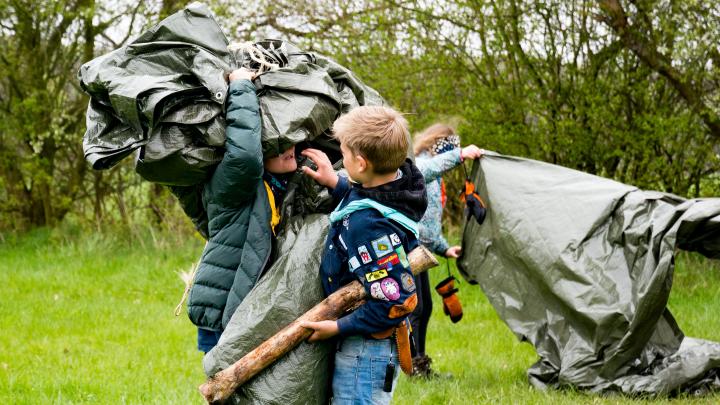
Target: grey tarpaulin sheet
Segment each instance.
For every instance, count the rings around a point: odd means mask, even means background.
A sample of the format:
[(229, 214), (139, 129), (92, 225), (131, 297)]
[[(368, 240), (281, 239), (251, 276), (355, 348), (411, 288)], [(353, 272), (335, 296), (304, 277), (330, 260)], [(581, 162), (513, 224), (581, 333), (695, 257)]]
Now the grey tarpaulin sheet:
[[(229, 366), (311, 308), (324, 298), (322, 286), (318, 277), (318, 271), (329, 224), (327, 215), (315, 214), (303, 218), (296, 216), (290, 220), (278, 242), (278, 258), (237, 309), (222, 335), (217, 346), (206, 355), (203, 362), (208, 377)], [(332, 348), (328, 342), (316, 344), (303, 343), (257, 376), (241, 387), (232, 398), (233, 403), (292, 404), (326, 403), (326, 390), (328, 381), (329, 363)]]
[[(207, 215), (201, 203), (201, 185), (224, 155), (224, 106), (227, 90), (226, 75), (237, 66), (258, 67), (248, 54), (240, 50), (229, 51), (226, 37), (210, 11), (202, 4), (194, 3), (162, 21), (126, 46), (83, 64), (79, 72), (80, 85), (91, 97), (87, 112), (87, 129), (83, 142), (85, 157), (96, 170), (111, 168), (136, 150), (135, 169), (144, 179), (170, 186), (184, 210), (201, 233), (207, 237)], [(255, 80), (261, 108), (263, 153), (265, 158), (275, 156), (298, 142), (309, 141), (328, 144), (328, 128), (340, 114), (360, 105), (381, 105), (385, 103), (380, 95), (361, 81), (349, 70), (321, 54), (304, 51), (286, 41), (264, 40), (255, 44), (261, 49), (265, 49), (279, 67), (258, 76)]]
[(620, 391), (630, 394), (662, 394), (720, 387), (717, 373), (720, 366), (720, 344), (694, 339), (686, 339), (666, 307), (672, 284), (675, 247), (697, 252), (713, 258), (720, 256), (720, 199), (688, 200), (672, 195), (642, 190), (610, 180), (540, 162), (489, 153), (475, 165), (472, 177), (489, 209), (484, 225), (468, 220), (463, 237), (463, 255), (457, 263), (467, 281), (479, 283), (497, 312), (519, 339), (531, 342), (541, 359), (528, 371), (531, 383), (536, 386), (571, 386), (594, 391)]
[[(137, 149), (136, 170), (144, 179), (168, 185), (187, 186), (202, 183), (222, 157), (224, 150), (224, 104), (227, 92), (227, 74), (237, 66), (257, 67), (245, 52), (228, 50), (228, 41), (209, 10), (196, 2), (162, 21), (126, 46), (87, 62), (79, 70), (80, 85), (91, 97), (87, 113), (87, 129), (83, 144), (86, 159), (97, 169), (108, 169)], [(259, 75), (254, 81), (258, 91), (262, 115), (263, 150), (265, 158), (275, 156), (294, 144), (314, 139), (327, 131), (338, 116), (359, 105), (383, 105), (384, 101), (377, 92), (360, 81), (352, 72), (321, 54), (304, 51), (287, 42), (278, 40), (263, 40), (255, 45), (272, 50), (268, 54), (277, 56), (277, 68)]]

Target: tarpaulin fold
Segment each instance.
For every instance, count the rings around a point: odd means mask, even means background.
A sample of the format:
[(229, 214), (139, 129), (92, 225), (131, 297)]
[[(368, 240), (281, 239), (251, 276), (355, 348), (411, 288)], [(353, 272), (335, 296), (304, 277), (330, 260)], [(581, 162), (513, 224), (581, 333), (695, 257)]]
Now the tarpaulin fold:
[(463, 236), (463, 254), (458, 263), (461, 273), (470, 283), (479, 283), (498, 314), (520, 340), (532, 343), (540, 358), (528, 371), (531, 383), (537, 387), (568, 386), (595, 391), (619, 391), (629, 394), (668, 394), (678, 391), (720, 388), (717, 376), (720, 357), (720, 347), (717, 343), (686, 339), (666, 306), (671, 289), (675, 248), (697, 251), (709, 257), (720, 256), (720, 199), (687, 200), (671, 194), (648, 191), (577, 171), (545, 163), (487, 152), (475, 165), (472, 177), (488, 207), (486, 221), (480, 226), (473, 220), (466, 221)]
[[(135, 169), (144, 179), (169, 186), (200, 232), (207, 236), (207, 215), (201, 204), (200, 188), (194, 187), (207, 179), (224, 155), (224, 104), (227, 93), (227, 75), (238, 66), (257, 68), (257, 64), (242, 48), (228, 50), (229, 42), (210, 11), (203, 4), (193, 3), (142, 34), (128, 45), (84, 64), (78, 73), (82, 89), (91, 96), (87, 112), (87, 129), (83, 142), (85, 156), (94, 169), (109, 169), (135, 151)], [(327, 137), (331, 125), (338, 116), (359, 105), (381, 105), (385, 103), (377, 92), (363, 83), (349, 70), (321, 54), (303, 51), (289, 42), (280, 40), (262, 40), (253, 45), (275, 61), (276, 69), (261, 74), (254, 81), (261, 106), (263, 155), (272, 158), (295, 144)]]

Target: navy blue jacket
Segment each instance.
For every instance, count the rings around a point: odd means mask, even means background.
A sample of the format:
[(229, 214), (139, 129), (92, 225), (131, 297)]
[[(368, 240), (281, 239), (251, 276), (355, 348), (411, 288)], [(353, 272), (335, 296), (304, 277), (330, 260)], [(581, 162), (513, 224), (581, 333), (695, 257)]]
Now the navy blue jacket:
[[(340, 204), (331, 216), (331, 224), (320, 269), (325, 293), (329, 295), (353, 280), (361, 281), (370, 298), (356, 310), (338, 320), (340, 336), (361, 335), (380, 335), (399, 324), (414, 308), (417, 302), (416, 289), (406, 254), (419, 245), (417, 237), (407, 226), (421, 219), (428, 204), (423, 176), (411, 161), (407, 160), (401, 168), (401, 178), (374, 188), (364, 188), (342, 176), (332, 194)], [(337, 214), (351, 209), (354, 205), (373, 204), (381, 204), (380, 208), (385, 214), (378, 209), (368, 208), (355, 210), (346, 215)]]

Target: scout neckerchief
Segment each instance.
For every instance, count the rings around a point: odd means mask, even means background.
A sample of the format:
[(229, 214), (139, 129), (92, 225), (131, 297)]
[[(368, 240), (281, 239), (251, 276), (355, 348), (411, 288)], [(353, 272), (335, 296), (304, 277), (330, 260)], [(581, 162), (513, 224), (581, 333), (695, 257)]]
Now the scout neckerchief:
[(282, 201), (282, 197), (286, 193), (289, 176), (272, 174), (266, 171), (263, 174), (263, 180), (268, 196), (269, 203), (271, 210), (271, 219), (270, 223), (273, 234), (275, 236), (277, 226), (280, 222), (281, 218), (280, 211), (280, 205)]

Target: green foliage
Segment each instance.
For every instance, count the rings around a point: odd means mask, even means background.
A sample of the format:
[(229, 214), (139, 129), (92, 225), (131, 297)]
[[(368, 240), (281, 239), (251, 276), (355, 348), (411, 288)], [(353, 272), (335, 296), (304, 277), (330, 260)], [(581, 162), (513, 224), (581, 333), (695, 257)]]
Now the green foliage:
[[(226, 0), (209, 2), (232, 42), (274, 37), (288, 38), (304, 48), (324, 53), (350, 68), (408, 116), (414, 133), (439, 120), (456, 123), (465, 144), (474, 143), (487, 149), (551, 162), (645, 188), (666, 191), (689, 197), (716, 195), (720, 130), (717, 105), (720, 100), (720, 57), (716, 45), (720, 40), (718, 0), (708, 2), (537, 0), (498, 0), (438, 2), (374, 0), (351, 2), (259, 0), (253, 7)], [(74, 82), (75, 72), (81, 62), (120, 46), (139, 30), (182, 6), (181, 2), (165, 0), (127, 6), (99, 0), (55, 0), (35, 9), (35, 2), (2, 0), (0, 4), (0, 68), (10, 74), (0, 80), (0, 227), (5, 229), (50, 224), (69, 215), (95, 221), (146, 221), (175, 215), (167, 194), (139, 182), (128, 162), (109, 172), (91, 173), (84, 163), (80, 147), (85, 99)], [(128, 36), (110, 41), (113, 33), (128, 25)], [(158, 196), (163, 203), (160, 216), (153, 203)]]

